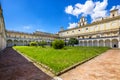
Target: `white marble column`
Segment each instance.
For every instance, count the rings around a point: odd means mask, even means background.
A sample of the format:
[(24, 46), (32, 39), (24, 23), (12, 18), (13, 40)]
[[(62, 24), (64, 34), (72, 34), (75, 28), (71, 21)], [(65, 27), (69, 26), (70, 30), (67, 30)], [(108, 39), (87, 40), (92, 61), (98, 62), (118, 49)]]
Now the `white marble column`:
[(110, 46), (112, 49), (112, 40), (110, 40)]
[(79, 47), (81, 44), (80, 43), (80, 39), (79, 42)]
[(105, 40), (103, 40), (103, 47), (105, 47)]
[(97, 47), (99, 47), (99, 40), (97, 40)]
[(82, 40), (83, 44), (81, 45), (86, 46), (84, 44), (84, 40), (83, 42)]
[(118, 42), (118, 47), (120, 50), (120, 39)]

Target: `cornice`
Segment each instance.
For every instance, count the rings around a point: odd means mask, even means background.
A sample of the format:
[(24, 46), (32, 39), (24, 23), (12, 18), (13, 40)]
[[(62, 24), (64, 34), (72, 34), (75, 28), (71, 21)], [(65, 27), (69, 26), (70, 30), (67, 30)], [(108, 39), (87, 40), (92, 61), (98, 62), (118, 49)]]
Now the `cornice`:
[(13, 31), (6, 30), (7, 33), (10, 34), (8, 33), (19, 34), (26, 35), (35, 36), (48, 37), (56, 38), (60, 36), (59, 35), (53, 34), (40, 34), (28, 33), (21, 32)]
[(83, 36), (94, 35), (98, 34), (109, 33), (119, 31), (119, 28), (115, 28), (117, 29), (112, 29), (99, 31), (86, 33), (82, 34), (76, 34), (72, 35), (62, 36), (62, 38), (67, 38), (72, 37)]
[(82, 26), (70, 29), (65, 30), (63, 31), (59, 31), (59, 33), (69, 31), (82, 28), (89, 27), (96, 25), (105, 23), (116, 20), (120, 19), (120, 15), (112, 18), (110, 18), (104, 19), (100, 21), (93, 22), (93, 23)]

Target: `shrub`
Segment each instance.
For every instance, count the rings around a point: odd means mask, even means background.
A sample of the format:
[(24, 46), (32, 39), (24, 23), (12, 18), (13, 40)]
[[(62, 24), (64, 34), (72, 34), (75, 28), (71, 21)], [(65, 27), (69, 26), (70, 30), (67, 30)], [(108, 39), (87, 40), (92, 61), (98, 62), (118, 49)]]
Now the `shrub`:
[(68, 44), (74, 46), (74, 45), (79, 43), (79, 41), (75, 38), (70, 38), (68, 42)]
[(46, 44), (47, 46), (47, 42), (45, 41), (41, 41), (40, 43), (39, 41), (39, 46), (45, 47)]
[(56, 40), (52, 42), (52, 45), (54, 49), (62, 49), (63, 48), (65, 43), (64, 42), (63, 40)]
[(30, 46), (37, 46), (37, 42), (30, 42)]

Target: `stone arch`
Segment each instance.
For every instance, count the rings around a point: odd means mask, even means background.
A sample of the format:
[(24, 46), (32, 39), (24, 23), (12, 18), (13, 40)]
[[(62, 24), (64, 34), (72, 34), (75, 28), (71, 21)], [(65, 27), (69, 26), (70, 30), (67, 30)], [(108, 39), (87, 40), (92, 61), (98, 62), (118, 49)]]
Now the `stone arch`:
[(93, 46), (97, 46), (98, 43), (97, 40), (94, 40), (93, 42)]
[(7, 47), (12, 47), (13, 46), (13, 42), (10, 38), (8, 41), (7, 39)]
[(107, 47), (111, 47), (110, 44), (110, 40), (108, 39), (106, 40), (105, 41), (105, 46)]
[(80, 46), (83, 46), (83, 41), (80, 41)]
[(25, 39), (24, 44), (26, 47), (28, 43), (27, 44), (27, 40), (26, 41)]
[(23, 46), (23, 41), (21, 39), (18, 43), (19, 46)]
[(31, 41), (32, 42), (30, 39), (28, 42), (28, 44), (29, 46)]
[(102, 40), (99, 41), (99, 46), (104, 46), (104, 41)]
[(118, 48), (118, 40), (117, 39), (113, 39), (112, 42), (112, 48)]
[(88, 41), (88, 46), (92, 46), (92, 41), (90, 41), (92, 40)]
[(14, 46), (18, 45), (18, 40), (14, 40)]

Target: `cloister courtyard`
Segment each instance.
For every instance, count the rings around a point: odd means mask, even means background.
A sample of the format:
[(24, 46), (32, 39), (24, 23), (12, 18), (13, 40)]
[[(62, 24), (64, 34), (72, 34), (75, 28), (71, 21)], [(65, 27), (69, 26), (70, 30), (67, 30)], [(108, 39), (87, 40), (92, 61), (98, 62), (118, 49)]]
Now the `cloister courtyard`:
[(120, 80), (120, 4), (118, 0), (61, 0), (35, 0), (37, 1), (31, 0), (4, 0), (0, 0), (0, 80)]

